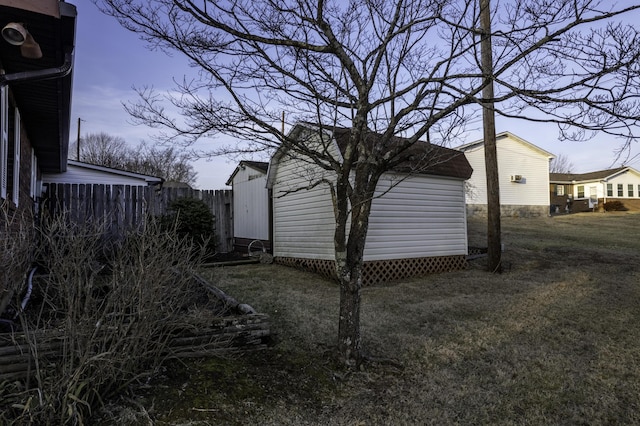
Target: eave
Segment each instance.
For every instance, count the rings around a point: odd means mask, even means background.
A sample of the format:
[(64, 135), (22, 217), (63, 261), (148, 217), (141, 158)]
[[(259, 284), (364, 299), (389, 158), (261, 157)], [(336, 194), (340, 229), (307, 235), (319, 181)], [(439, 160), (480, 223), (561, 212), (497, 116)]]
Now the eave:
[(52, 173), (64, 172), (66, 169), (70, 128), (73, 54), (75, 43), (76, 21), (77, 12), (75, 5), (55, 0), (45, 0), (20, 2), (13, 0), (0, 0), (0, 29), (10, 22), (22, 23), (40, 46), (44, 57), (37, 59), (22, 58), (19, 46), (11, 45), (0, 38), (0, 66), (4, 71), (3, 84), (8, 84), (15, 102), (20, 112), (22, 122), (29, 140), (37, 156), (40, 168), (43, 172)]

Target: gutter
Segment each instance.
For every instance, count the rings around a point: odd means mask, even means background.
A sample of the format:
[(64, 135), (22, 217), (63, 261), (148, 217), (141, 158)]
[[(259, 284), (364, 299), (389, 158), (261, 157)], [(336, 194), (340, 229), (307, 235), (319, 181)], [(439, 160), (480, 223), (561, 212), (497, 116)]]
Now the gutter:
[(9, 74), (0, 73), (0, 87), (3, 87), (9, 84), (15, 83), (19, 83), (28, 81), (56, 79), (69, 75), (72, 70), (73, 60), (73, 47), (65, 47), (65, 58), (63, 63), (61, 66), (39, 70), (26, 71)]

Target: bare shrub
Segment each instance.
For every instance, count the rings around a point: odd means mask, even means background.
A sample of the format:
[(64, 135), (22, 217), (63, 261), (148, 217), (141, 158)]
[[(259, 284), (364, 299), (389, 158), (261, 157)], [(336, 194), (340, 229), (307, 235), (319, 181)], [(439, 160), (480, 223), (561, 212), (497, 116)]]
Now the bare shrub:
[(23, 211), (18, 212), (9, 210), (6, 202), (0, 201), (0, 316), (2, 320), (0, 324), (0, 330), (11, 327), (12, 321), (20, 308), (25, 279), (33, 259), (32, 252), (34, 245), (34, 235), (31, 215)]
[(62, 217), (42, 226), (39, 259), (46, 274), (40, 277), (37, 288), (38, 312), (21, 315), (23, 330), (27, 337), (35, 364), (35, 385), (27, 386), (23, 394), (13, 394), (13, 409), (4, 420), (21, 424), (26, 421), (37, 424), (86, 424), (93, 410), (106, 400), (123, 392), (132, 382), (141, 380), (155, 370), (170, 354), (168, 343), (171, 336), (189, 326), (188, 322), (197, 306), (208, 298), (193, 282), (188, 274), (198, 266), (199, 259), (193, 259), (193, 242), (163, 229), (151, 219), (142, 231), (129, 233), (115, 241), (106, 237), (106, 224), (71, 224)]
[(605, 211), (626, 211), (628, 210), (621, 201), (615, 200), (604, 203), (604, 207)]

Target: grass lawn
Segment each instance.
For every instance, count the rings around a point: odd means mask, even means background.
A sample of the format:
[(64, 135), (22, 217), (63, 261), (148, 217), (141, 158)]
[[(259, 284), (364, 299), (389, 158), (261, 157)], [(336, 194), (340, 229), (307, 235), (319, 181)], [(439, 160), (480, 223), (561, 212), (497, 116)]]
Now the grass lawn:
[[(202, 272), (227, 293), (271, 316), (275, 343), (269, 351), (225, 360), (200, 360), (172, 366), (140, 403), (158, 424), (334, 424), (338, 425), (411, 424), (640, 424), (640, 215), (627, 213), (595, 213), (535, 219), (503, 219), (505, 273), (496, 276), (483, 271), (483, 259), (473, 260), (467, 270), (401, 281), (363, 289), (362, 344), (375, 361), (367, 364), (359, 372), (347, 372), (335, 365), (330, 355), (337, 335), (338, 291), (336, 284), (311, 274), (276, 265), (251, 265), (206, 270)], [(484, 221), (469, 220), (470, 245), (485, 245)]]

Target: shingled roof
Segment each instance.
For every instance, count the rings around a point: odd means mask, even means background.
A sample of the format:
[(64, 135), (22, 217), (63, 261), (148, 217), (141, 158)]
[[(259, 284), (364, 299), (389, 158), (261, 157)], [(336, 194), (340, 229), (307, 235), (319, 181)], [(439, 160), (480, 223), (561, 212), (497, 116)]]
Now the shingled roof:
[[(409, 159), (393, 167), (392, 171), (404, 173), (412, 173), (443, 176), (467, 179), (471, 177), (473, 170), (466, 157), (463, 152), (436, 145), (431, 144), (427, 142), (419, 141), (410, 146), (405, 152)], [(338, 146), (342, 153), (344, 153), (351, 133), (351, 129), (345, 128), (333, 128), (332, 131)], [(374, 132), (369, 132), (365, 141), (373, 146), (374, 144), (381, 143), (382, 135)], [(389, 149), (406, 141), (406, 138), (394, 137), (389, 142)]]
[(244, 169), (245, 165), (255, 170), (266, 174), (268, 169), (269, 164), (268, 162), (252, 161), (246, 160), (242, 160), (234, 170), (230, 177), (227, 180), (225, 184), (228, 186), (232, 184), (233, 179), (242, 167)]
[(620, 172), (628, 168), (626, 167), (618, 167), (620, 168), (609, 169), (586, 173), (579, 174), (565, 173), (550, 173), (549, 177), (550, 182), (565, 182), (569, 183), (574, 182), (580, 182), (600, 180), (604, 179)]

